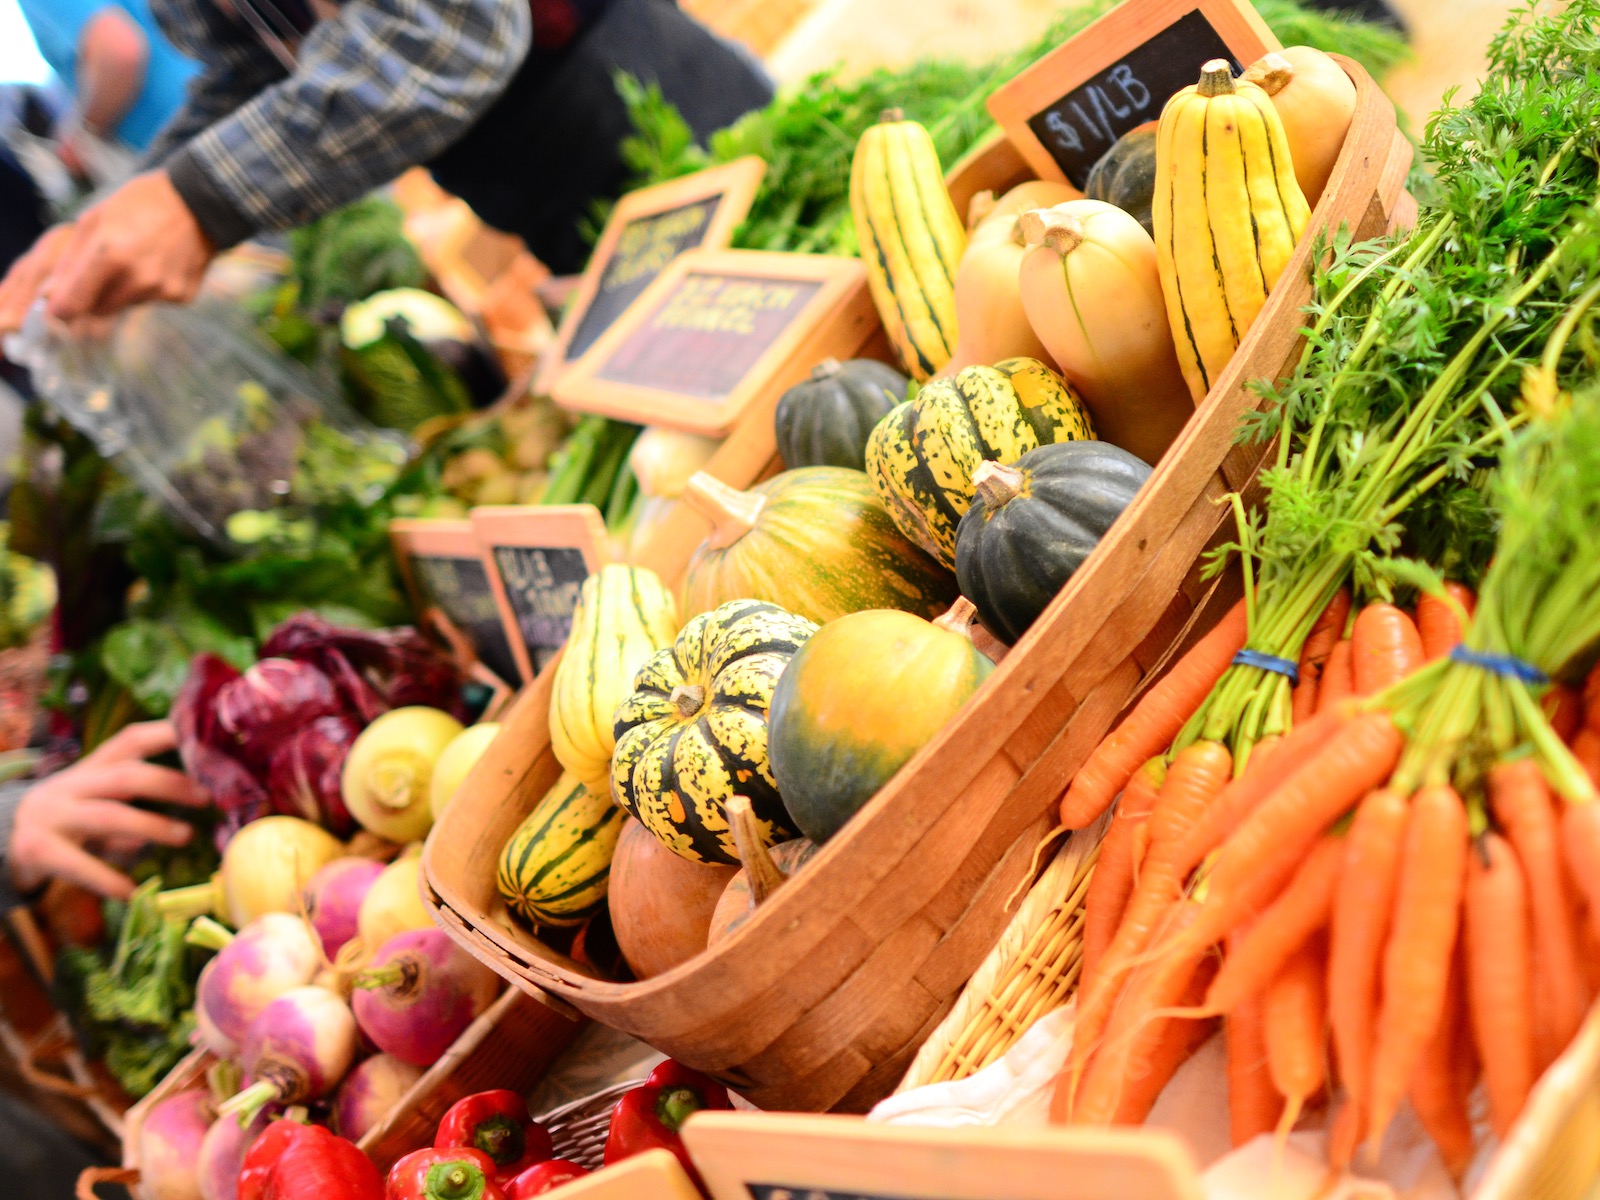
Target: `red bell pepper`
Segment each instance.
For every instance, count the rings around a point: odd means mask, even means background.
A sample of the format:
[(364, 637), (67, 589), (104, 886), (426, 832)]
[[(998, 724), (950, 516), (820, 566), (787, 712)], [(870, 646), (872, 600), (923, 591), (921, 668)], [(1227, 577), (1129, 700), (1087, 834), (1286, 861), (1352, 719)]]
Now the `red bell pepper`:
[(238, 1183), (239, 1200), (350, 1200), (383, 1200), (383, 1178), (371, 1160), (352, 1143), (320, 1127), (301, 1124), (287, 1119), (273, 1122), (256, 1139), (244, 1157)]
[(495, 1181), (495, 1163), (487, 1154), (469, 1147), (429, 1148), (416, 1151), (400, 1159), (391, 1170), (384, 1194), (385, 1200), (506, 1200), (506, 1194)]
[(578, 1164), (562, 1159), (550, 1159), (531, 1167), (517, 1176), (506, 1189), (508, 1200), (530, 1200), (570, 1181), (589, 1175), (591, 1171)]
[(436, 1149), (473, 1148), (486, 1154), (496, 1164), (496, 1181), (503, 1186), (532, 1166), (551, 1158), (554, 1151), (550, 1134), (530, 1117), (527, 1105), (518, 1093), (507, 1090), (493, 1090), (465, 1097), (447, 1111), (439, 1124), (434, 1143)]
[(692, 1178), (699, 1179), (679, 1134), (683, 1123), (692, 1113), (705, 1109), (728, 1109), (732, 1106), (725, 1088), (710, 1077), (668, 1059), (653, 1070), (642, 1086), (624, 1094), (614, 1109), (604, 1153), (604, 1162), (608, 1165), (651, 1149), (666, 1148), (676, 1155)]

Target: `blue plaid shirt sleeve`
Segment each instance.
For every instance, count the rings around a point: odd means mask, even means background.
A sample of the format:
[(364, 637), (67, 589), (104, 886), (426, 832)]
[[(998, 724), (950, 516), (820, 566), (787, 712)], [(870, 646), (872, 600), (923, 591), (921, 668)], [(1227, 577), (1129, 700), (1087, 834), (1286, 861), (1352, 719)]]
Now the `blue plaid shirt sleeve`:
[[(527, 0), (347, 0), (336, 17), (319, 23), (301, 43), (294, 72), (285, 74), (270, 52), (241, 27), (220, 36), (215, 16), (206, 15), (197, 26), (212, 44), (194, 48), (212, 68), (199, 81), (191, 107), (174, 120), (175, 132), (202, 127), (163, 160), (170, 179), (219, 249), (266, 229), (286, 229), (305, 223), (389, 181), (409, 167), (433, 158), (463, 134), (504, 89), (528, 52), (532, 34)], [(216, 0), (177, 0), (172, 7), (213, 5)], [(280, 77), (259, 87), (275, 68)]]

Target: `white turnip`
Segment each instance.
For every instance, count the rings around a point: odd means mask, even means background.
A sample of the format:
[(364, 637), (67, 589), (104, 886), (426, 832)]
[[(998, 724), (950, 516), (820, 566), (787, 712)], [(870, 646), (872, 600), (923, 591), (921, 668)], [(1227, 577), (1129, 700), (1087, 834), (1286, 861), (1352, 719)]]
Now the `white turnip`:
[(195, 1030), (191, 1037), (191, 1043), (209, 1051), (219, 1059), (231, 1058), (237, 1052), (237, 1044), (222, 1033), (210, 1016), (204, 1004), (198, 998), (202, 994), (217, 985), (208, 983), (208, 978), (211, 974), (215, 963), (214, 959), (202, 969), (197, 984), (197, 1001), (195, 1007)]
[(149, 1200), (203, 1200), (198, 1184), (197, 1169), (203, 1139), (213, 1120), (214, 1110), (209, 1091), (191, 1090), (178, 1093), (155, 1104), (146, 1115), (139, 1135), (139, 1159), (143, 1195)]
[(345, 760), (340, 786), (347, 809), (365, 829), (390, 840), (401, 843), (424, 837), (432, 824), (431, 783), (434, 769), (447, 744), (463, 731), (463, 725), (448, 713), (421, 705), (394, 709), (371, 723), (357, 738)]
[(306, 885), (303, 895), (307, 915), (321, 940), (325, 955), (332, 961), (341, 948), (357, 934), (359, 914), (364, 900), (385, 868), (382, 863), (359, 857), (338, 858), (320, 869)]
[(431, 1066), (467, 1027), (491, 1004), (498, 991), (498, 978), (437, 929), (402, 932), (381, 947), (370, 968), (357, 977), (351, 1004), (362, 1031), (381, 1051), (418, 1066)]
[(238, 1177), (245, 1154), (269, 1121), (268, 1111), (262, 1110), (246, 1126), (229, 1116), (217, 1118), (206, 1133), (200, 1147), (197, 1165), (198, 1184), (201, 1200), (238, 1200)]
[(420, 856), (407, 853), (388, 866), (371, 886), (362, 903), (358, 918), (359, 935), (369, 951), (380, 948), (396, 935), (407, 930), (435, 928), (431, 914), (422, 901), (420, 891)]
[(157, 900), (163, 914), (178, 920), (213, 914), (240, 928), (267, 913), (296, 913), (301, 889), (322, 866), (346, 854), (345, 845), (323, 828), (294, 816), (268, 816), (247, 824), (228, 842), (220, 870), (206, 883), (162, 892)]
[(239, 1043), (258, 1014), (280, 995), (309, 983), (323, 963), (316, 937), (302, 919), (283, 913), (271, 913), (251, 923), (223, 947), (202, 974), (197, 993), (197, 1005), (217, 1035), (224, 1040)]
[(356, 1065), (341, 1085), (333, 1102), (332, 1125), (334, 1131), (351, 1141), (358, 1141), (390, 1111), (422, 1076), (423, 1069), (385, 1054), (377, 1054)]
[(221, 1106), (218, 1112), (239, 1115), (241, 1123), (247, 1123), (267, 1104), (278, 1102), (295, 1104), (318, 1099), (331, 1093), (348, 1073), (357, 1052), (358, 1032), (349, 1006), (337, 995), (320, 987), (301, 987), (283, 994), (266, 1006), (251, 1024), (241, 1043), (240, 1064), (251, 1084)]

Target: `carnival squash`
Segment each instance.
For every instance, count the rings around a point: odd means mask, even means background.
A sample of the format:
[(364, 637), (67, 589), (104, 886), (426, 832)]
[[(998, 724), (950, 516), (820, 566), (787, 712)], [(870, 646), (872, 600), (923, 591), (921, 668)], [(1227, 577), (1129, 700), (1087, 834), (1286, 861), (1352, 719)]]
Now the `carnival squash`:
[(1129, 214), (1149, 233), (1153, 232), (1152, 205), (1155, 183), (1156, 137), (1157, 121), (1148, 121), (1131, 129), (1115, 142), (1093, 166), (1085, 183), (1084, 195), (1088, 198), (1111, 204)]
[(613, 717), (643, 663), (660, 648), (670, 644), (678, 628), (676, 602), (656, 575), (648, 569), (612, 564), (585, 580), (573, 618), (572, 628), (553, 681), (549, 718), (552, 749), (560, 764), (596, 793), (605, 794), (609, 784), (609, 767), (613, 746)]
[(737, 869), (730, 865), (693, 862), (672, 852), (637, 821), (626, 817), (612, 862), (608, 902), (611, 920), (619, 947), (637, 978), (646, 979), (665, 973), (700, 953), (707, 944), (709, 927), (717, 905)]
[(746, 797), (734, 797), (727, 806), (727, 816), (737, 845), (742, 866), (729, 882), (714, 911), (708, 932), (708, 945), (714, 946), (743, 925), (768, 898), (815, 855), (820, 847), (806, 839), (798, 839), (768, 848), (761, 843), (753, 812)]
[(909, 381), (905, 376), (885, 363), (869, 359), (856, 359), (845, 362), (830, 358), (816, 366), (808, 379), (789, 388), (779, 400), (775, 416), (777, 449), (786, 467), (829, 466), (864, 469), (866, 439), (880, 418), (906, 398)]
[(956, 525), (972, 500), (971, 474), (985, 458), (1010, 463), (1038, 445), (1095, 437), (1086, 409), (1064, 380), (1038, 360), (1015, 357), (990, 366), (967, 367), (952, 378), (935, 381), (882, 419), (868, 441), (867, 468), (870, 483), (902, 534), (947, 565), (953, 565)]
[(599, 909), (605, 901), (612, 858), (625, 816), (612, 802), (608, 790), (593, 792), (565, 771), (511, 837), (501, 853), (497, 875), (498, 890), (514, 913), (533, 924), (552, 926), (578, 925)]
[(612, 794), (618, 803), (678, 855), (701, 862), (739, 862), (723, 808), (734, 794), (749, 797), (768, 845), (794, 836), (768, 763), (767, 714), (773, 688), (792, 656), (817, 628), (811, 621), (760, 601), (736, 600), (692, 618), (670, 647), (656, 654), (639, 673), (633, 692), (616, 711), (616, 748), (611, 767)]
[(1150, 467), (1126, 451), (1106, 443), (1086, 442), (1038, 448), (1009, 466), (986, 461), (975, 475), (977, 497), (960, 525), (957, 544), (957, 571), (963, 594), (974, 603), (985, 627), (1008, 644), (1015, 643), (1074, 574), (1149, 477)]
[(1018, 220), (1029, 247), (1021, 265), (1018, 287), (1029, 319), (1055, 363), (1092, 414), (1097, 435), (1152, 464), (1162, 456), (1195, 410), (1178, 362), (1168, 321), (1153, 240), (1126, 211), (1101, 201), (1086, 199), (1023, 214)]
[(1263, 89), (1246, 79), (1235, 81), (1226, 59), (1205, 62), (1199, 83), (1179, 91), (1165, 104), (1158, 128), (1156, 192), (1154, 206), (1155, 241), (1163, 291), (1180, 364), (1194, 401), (1202, 400), (1230, 360), (1289, 261), (1309, 219), (1309, 208), (1293, 173), (1291, 154), (1280, 118)]
[(862, 472), (836, 467), (811, 467), (786, 471), (742, 493), (705, 474), (694, 476), (684, 494), (685, 502), (712, 521), (712, 531), (691, 558), (684, 580), (685, 611), (694, 615), (740, 597), (765, 601), (819, 623), (868, 608), (900, 608), (930, 617), (946, 608), (956, 593), (951, 573), (902, 536)]
[(1327, 184), (1352, 122), (1357, 100), (1355, 85), (1340, 65), (1324, 53), (1311, 47), (1293, 46), (1269, 54), (1247, 67), (1243, 78), (1260, 86), (1270, 99), (1282, 123), (1297, 181), (1309, 206), (1315, 206)]
[(811, 841), (825, 843), (949, 720), (994, 668), (965, 635), (906, 613), (874, 609), (838, 619), (819, 630), (794, 657), (773, 691), (768, 742), (773, 772), (793, 823)]

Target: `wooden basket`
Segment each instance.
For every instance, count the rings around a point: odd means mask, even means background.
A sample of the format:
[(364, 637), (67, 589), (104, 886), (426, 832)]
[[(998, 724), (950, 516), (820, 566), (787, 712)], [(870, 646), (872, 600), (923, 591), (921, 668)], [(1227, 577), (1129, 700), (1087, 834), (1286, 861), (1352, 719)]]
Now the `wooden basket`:
[[(506, 728), (445, 814), (424, 853), (424, 871), (442, 927), (498, 972), (720, 1078), (763, 1108), (861, 1111), (890, 1091), (1006, 925), (1008, 902), (1031, 878), (1034, 847), (1049, 827), (1064, 783), (1106, 732), (1144, 679), (1213, 622), (1225, 596), (1199, 578), (1199, 559), (1224, 531), (1226, 493), (1250, 488), (1266, 450), (1234, 443), (1241, 418), (1261, 402), (1246, 381), (1283, 376), (1300, 351), (1301, 307), (1309, 301), (1312, 239), (1308, 234), (1233, 360), (1130, 509), (972, 700), (797, 877), (728, 940), (667, 974), (642, 982), (603, 981), (511, 922), (495, 891), (493, 865), (506, 839), (560, 773), (547, 734), (549, 679), (534, 682), (505, 717)], [(1341, 59), (1359, 93), (1351, 132), (1309, 228), (1348, 226), (1363, 238), (1386, 230), (1400, 205), (1411, 149), (1397, 132), (1393, 107), (1361, 67)], [(647, 563), (670, 580), (679, 578), (690, 546), (664, 538), (651, 546)]]
[(625, 1093), (641, 1086), (645, 1082), (642, 1078), (613, 1085), (593, 1095), (577, 1099), (536, 1118), (551, 1134), (555, 1157), (576, 1163), (592, 1171), (597, 1170), (603, 1165), (603, 1152), (609, 1134), (611, 1115), (617, 1103)]

